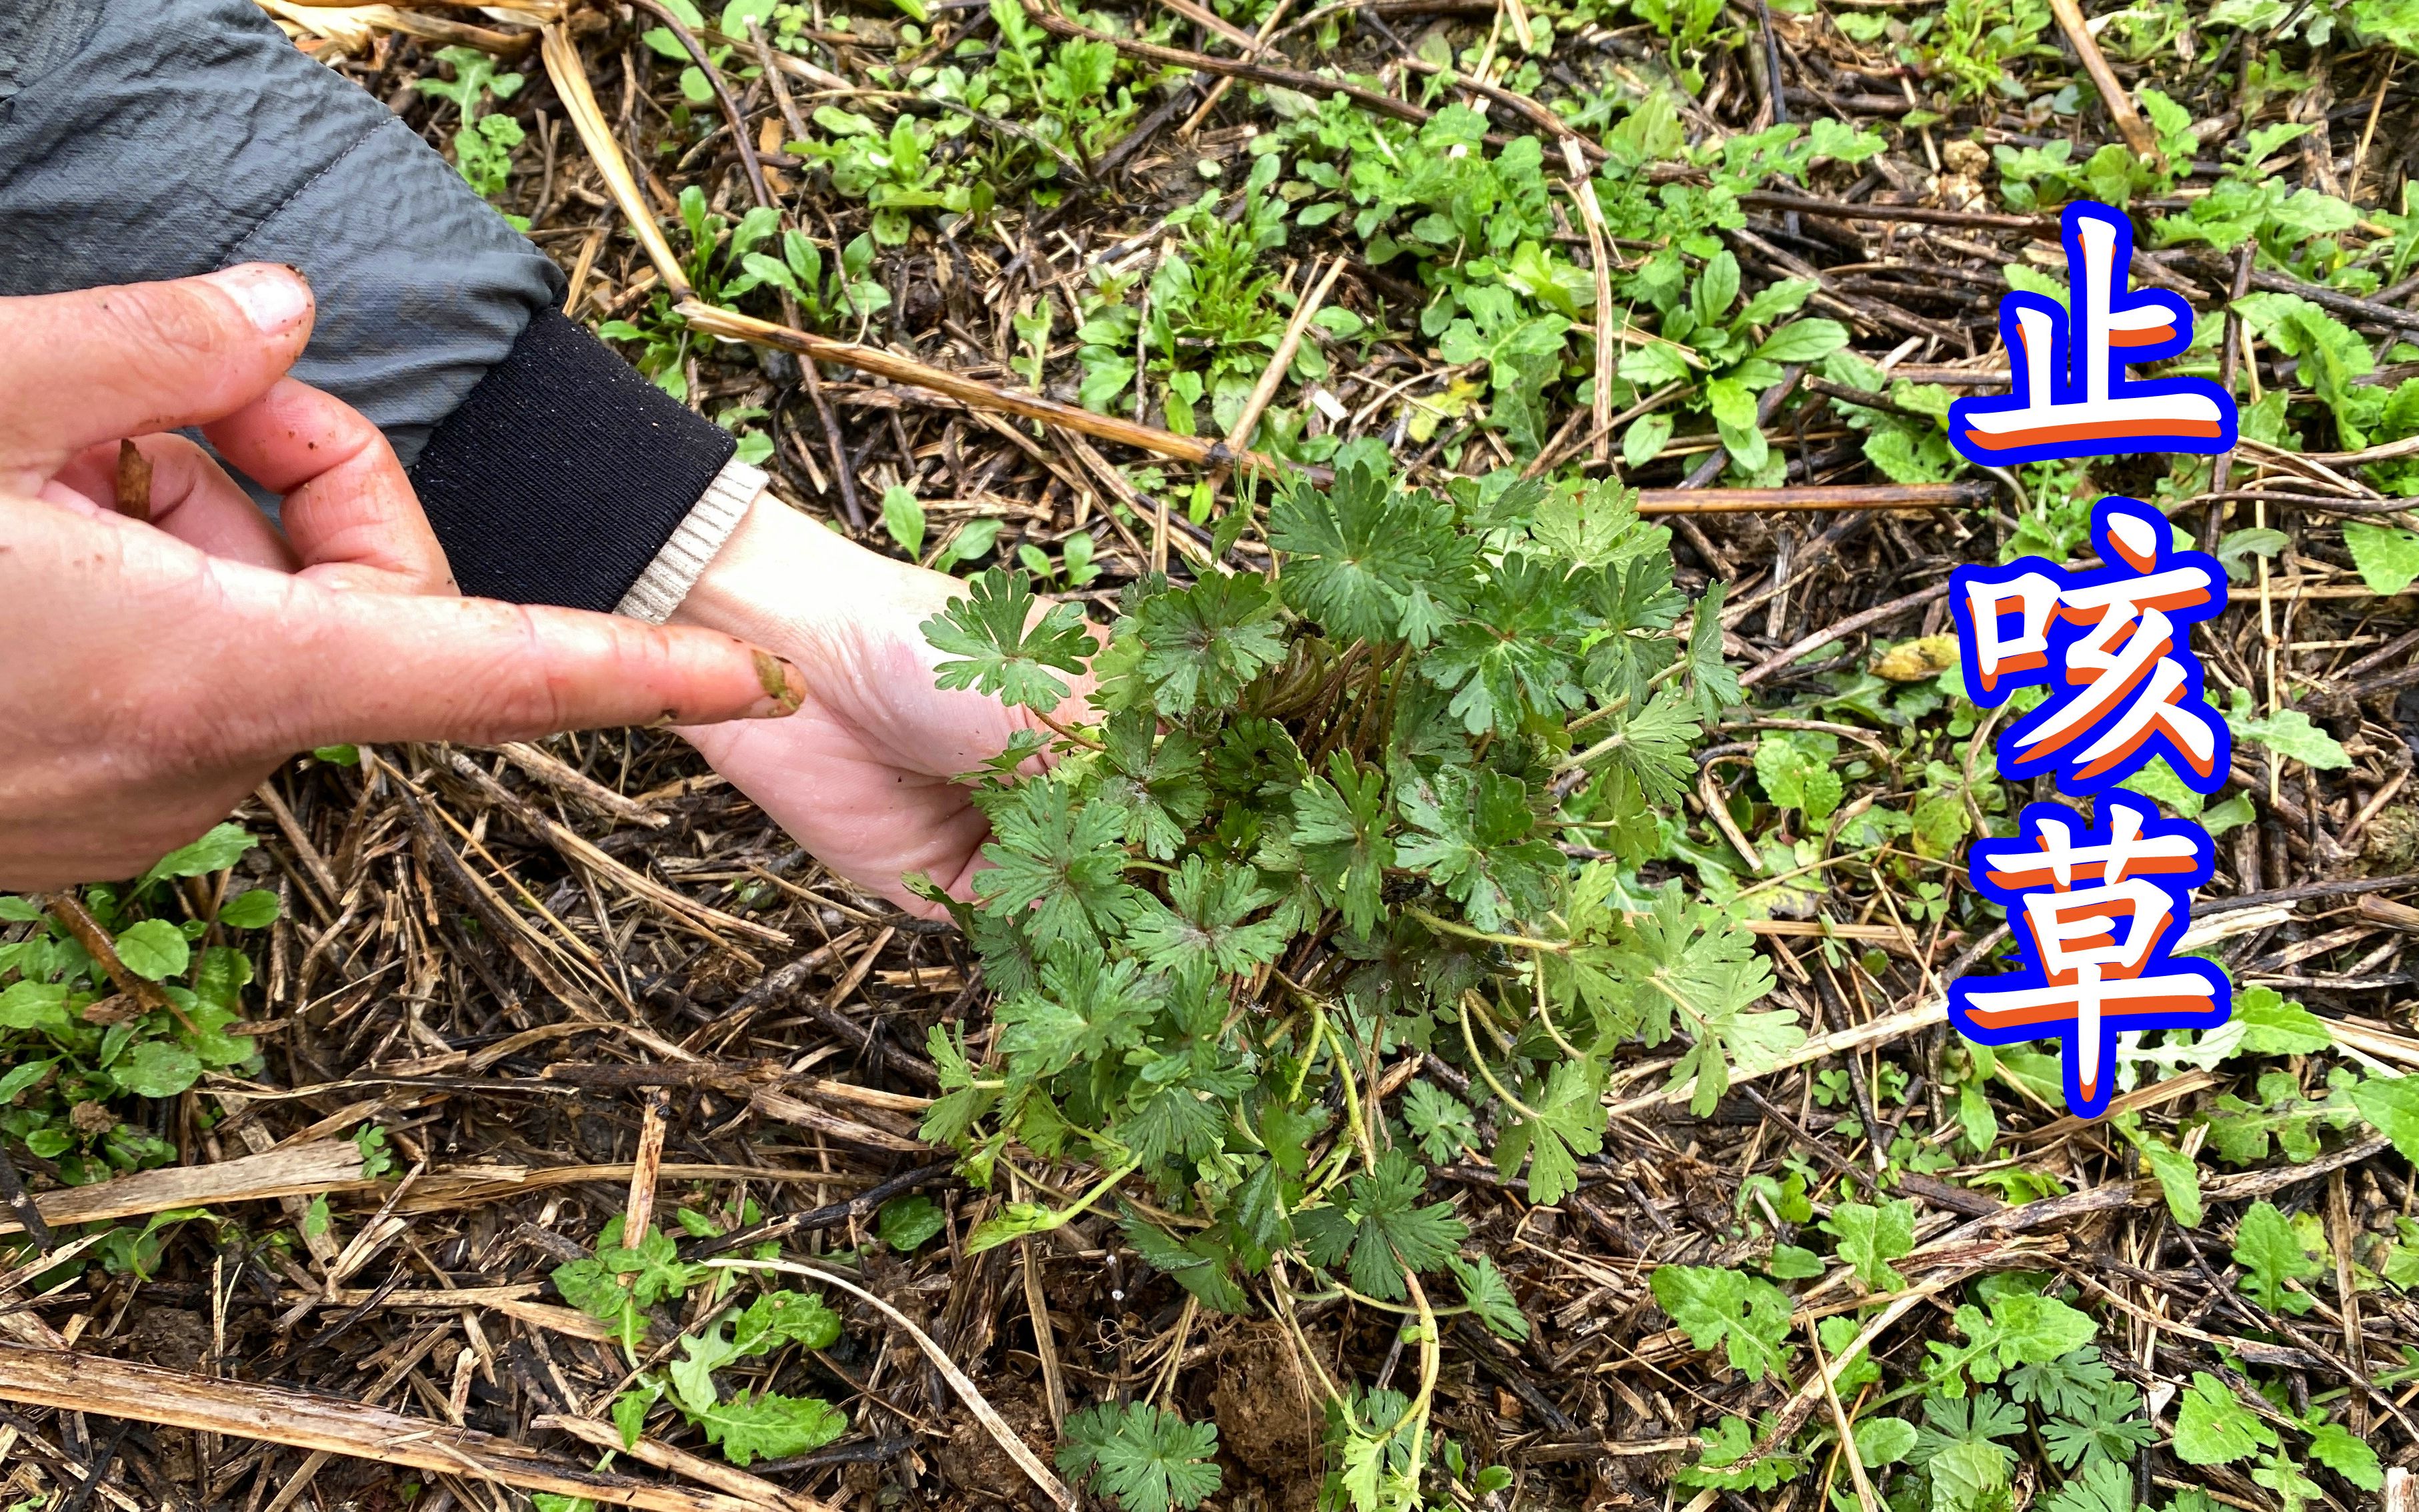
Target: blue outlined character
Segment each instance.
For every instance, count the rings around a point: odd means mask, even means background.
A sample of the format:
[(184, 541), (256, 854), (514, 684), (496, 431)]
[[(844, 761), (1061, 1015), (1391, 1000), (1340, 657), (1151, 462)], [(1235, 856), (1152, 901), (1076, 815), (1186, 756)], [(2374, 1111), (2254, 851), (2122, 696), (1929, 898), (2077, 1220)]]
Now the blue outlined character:
[(2127, 378), (2125, 367), (2173, 358), (2190, 347), (2194, 324), (2193, 313), (2178, 295), (2161, 290), (2126, 291), (2134, 238), (2127, 216), (2098, 202), (2075, 202), (2065, 207), (2061, 224), (2069, 269), (2069, 309), (2042, 295), (2016, 291), (2002, 298), (1998, 319), (2016, 381), (2013, 393), (1959, 400), (1949, 406), (1950, 444), (1968, 461), (1987, 466), (2135, 454), (2221, 453), (2235, 446), (2238, 415), (2232, 398), (2214, 382), (2197, 378)]
[(2211, 875), (2213, 844), (2197, 824), (2160, 818), (2151, 801), (2114, 791), (2097, 800), (2106, 823), (2086, 829), (2079, 814), (2057, 803), (2026, 806), (2014, 839), (1976, 841), (1967, 854), (1973, 886), (2004, 907), (2025, 968), (1996, 977), (1962, 977), (1949, 987), (1949, 1015), (1957, 1030), (1980, 1044), (2003, 1045), (2054, 1037), (2062, 1043), (2062, 1077), (2068, 1105), (2078, 1118), (2097, 1118), (2107, 1106), (2114, 1078), (2117, 1033), (2132, 1030), (2216, 1027), (2230, 1015), (2231, 983), (2213, 963), (2169, 956), (2188, 920), (2191, 892)]
[(2092, 531), (2103, 565), (2087, 572), (2064, 569), (2040, 558), (2024, 558), (2000, 567), (1964, 567), (1952, 574), (1950, 596), (1967, 696), (1980, 706), (1996, 707), (2018, 687), (2046, 686), (2052, 695), (1998, 738), (1999, 773), (2012, 781), (2051, 771), (2062, 791), (2078, 795), (2103, 794), (2162, 755), (2189, 788), (2214, 793), (2227, 780), (2232, 739), (2224, 718), (2204, 701), (2202, 668), (2188, 647), (2189, 625), (2218, 614), (2226, 601), (2226, 577), (2214, 557), (2174, 548), (2172, 528), (2156, 510), (2136, 501), (2110, 496), (2095, 505)]

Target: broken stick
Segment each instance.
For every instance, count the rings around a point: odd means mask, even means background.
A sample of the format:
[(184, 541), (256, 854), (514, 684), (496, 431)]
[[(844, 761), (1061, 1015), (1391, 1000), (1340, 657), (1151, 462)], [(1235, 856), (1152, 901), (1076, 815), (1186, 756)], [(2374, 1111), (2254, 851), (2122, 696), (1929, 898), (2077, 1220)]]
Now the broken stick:
[(537, 1450), (501, 1437), (340, 1397), (196, 1375), (78, 1352), (0, 1344), (0, 1399), (245, 1439), (439, 1473), (471, 1476), (513, 1488), (661, 1512), (763, 1512), (764, 1501), (584, 1470), (546, 1458)]

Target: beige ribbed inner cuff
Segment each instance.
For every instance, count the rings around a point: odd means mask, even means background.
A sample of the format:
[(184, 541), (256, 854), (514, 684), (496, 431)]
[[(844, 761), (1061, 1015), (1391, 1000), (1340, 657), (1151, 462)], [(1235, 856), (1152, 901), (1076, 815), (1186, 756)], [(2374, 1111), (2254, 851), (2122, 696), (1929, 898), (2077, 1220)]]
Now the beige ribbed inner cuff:
[(732, 535), (758, 493), (766, 486), (766, 472), (733, 457), (727, 461), (695, 505), (616, 607), (616, 613), (655, 624), (664, 624), (687, 595), (709, 563)]

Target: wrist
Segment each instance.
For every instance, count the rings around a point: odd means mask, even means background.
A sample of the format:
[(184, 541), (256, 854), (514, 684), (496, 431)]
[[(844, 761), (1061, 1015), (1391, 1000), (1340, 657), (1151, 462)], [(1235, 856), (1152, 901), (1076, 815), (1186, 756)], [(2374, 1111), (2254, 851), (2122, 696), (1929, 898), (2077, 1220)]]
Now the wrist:
[(787, 654), (812, 659), (818, 647), (851, 626), (885, 623), (903, 609), (921, 621), (957, 588), (949, 579), (867, 549), (764, 490), (760, 490), (670, 617), (670, 623), (699, 625), (781, 649)]
[(695, 625), (744, 637), (749, 633), (787, 635), (795, 628), (796, 608), (826, 597), (834, 578), (825, 545), (848, 546), (827, 530), (760, 487), (719, 548), (709, 559), (667, 623)]

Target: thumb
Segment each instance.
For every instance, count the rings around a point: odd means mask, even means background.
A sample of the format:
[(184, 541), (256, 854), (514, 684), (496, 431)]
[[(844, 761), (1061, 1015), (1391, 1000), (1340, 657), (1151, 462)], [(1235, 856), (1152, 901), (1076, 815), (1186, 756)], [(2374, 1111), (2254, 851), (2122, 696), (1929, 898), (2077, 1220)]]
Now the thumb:
[(783, 717), (796, 711), (808, 689), (793, 664), (718, 631), (656, 625), (613, 615), (495, 601), (332, 590), (303, 579), (272, 580), (269, 615), (253, 644), (276, 647), (266, 658), (246, 657), (270, 686), (285, 687), (284, 749), (336, 743), (435, 740), (488, 745), (575, 729)]
[(89, 444), (202, 424), (230, 413), (258, 397), (292, 364), (308, 340), (314, 308), (310, 289), (298, 271), (275, 264), (248, 264), (193, 278), (0, 301), (0, 322), (8, 330), (13, 360), (0, 366), (0, 483), (43, 480)]

